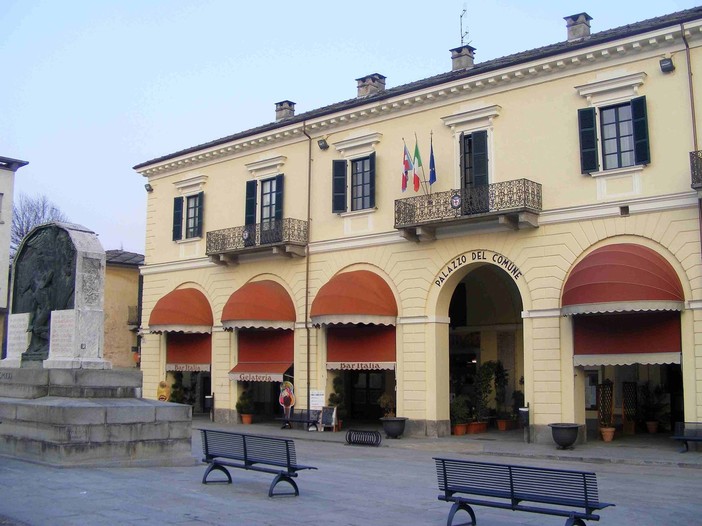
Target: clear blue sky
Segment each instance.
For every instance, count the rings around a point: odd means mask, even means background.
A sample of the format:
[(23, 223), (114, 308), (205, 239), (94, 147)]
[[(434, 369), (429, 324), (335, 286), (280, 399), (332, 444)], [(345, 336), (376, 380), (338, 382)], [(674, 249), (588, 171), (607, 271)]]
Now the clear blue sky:
[(275, 102), (287, 99), (297, 102), (297, 114), (356, 96), (356, 78), (375, 72), (386, 75), (388, 88), (451, 70), (449, 49), (461, 45), (460, 13), (466, 7), (463, 28), (479, 62), (566, 40), (565, 16), (585, 11), (592, 17), (593, 33), (696, 6), (698, 1), (566, 0), (401, 1), (383, 0), (344, 2), (195, 0), (0, 0), (0, 155), (30, 161), (17, 173), (15, 194), (46, 195), (72, 220), (97, 232), (105, 249), (119, 248), (144, 253), (146, 181), (131, 168), (138, 163), (273, 121)]

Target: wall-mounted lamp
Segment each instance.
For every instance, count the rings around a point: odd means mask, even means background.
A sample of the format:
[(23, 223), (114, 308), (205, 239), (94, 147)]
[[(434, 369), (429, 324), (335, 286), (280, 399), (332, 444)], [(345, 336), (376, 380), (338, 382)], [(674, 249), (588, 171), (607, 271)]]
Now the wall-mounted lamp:
[(321, 150), (327, 150), (329, 147), (329, 145), (326, 139), (320, 139), (316, 142), (318, 142), (318, 145)]
[(672, 58), (664, 58), (659, 61), (660, 68), (663, 73), (669, 73), (675, 70), (675, 67)]
[(153, 187), (148, 183), (147, 182), (144, 186), (147, 192), (151, 193), (153, 191)]

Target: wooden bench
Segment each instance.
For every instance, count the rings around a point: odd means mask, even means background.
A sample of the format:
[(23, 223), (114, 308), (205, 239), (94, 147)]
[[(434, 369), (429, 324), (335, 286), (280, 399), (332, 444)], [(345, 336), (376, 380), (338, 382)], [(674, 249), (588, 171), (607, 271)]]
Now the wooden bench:
[(597, 482), (595, 473), (470, 461), (435, 457), (439, 490), (444, 492), (437, 499), (453, 503), (447, 519), (447, 526), (451, 526), (457, 512), (462, 510), (468, 513), (474, 526), (477, 519), (471, 505), (483, 506), (557, 516), (567, 517), (566, 526), (585, 525), (584, 520), (600, 520), (593, 512), (615, 504), (599, 502)]
[[(297, 476), (297, 471), (318, 468), (297, 463), (294, 441), (290, 439), (207, 429), (200, 429), (204, 456), (202, 460), (208, 464), (202, 480), (202, 484), (207, 484), (208, 475), (214, 470), (218, 470), (224, 473), (228, 479), (228, 483), (232, 483), (232, 478), (225, 466), (268, 473), (276, 475), (269, 489), (269, 497), (287, 495), (299, 496), (299, 489), (293, 478)], [(275, 486), (282, 481), (289, 483), (293, 488), (294, 492), (280, 493), (274, 493)]]
[(689, 451), (689, 447), (688, 442), (698, 442), (702, 441), (702, 422), (676, 422), (674, 428), (674, 433), (671, 439), (683, 442), (684, 447), (680, 452), (685, 452)]
[(308, 431), (311, 426), (317, 431), (320, 430), (318, 426), (321, 414), (321, 410), (314, 410), (298, 409), (291, 408), (289, 418), (282, 418), (278, 419), (283, 421), (282, 429), (291, 428), (293, 423), (297, 423), (306, 424)]

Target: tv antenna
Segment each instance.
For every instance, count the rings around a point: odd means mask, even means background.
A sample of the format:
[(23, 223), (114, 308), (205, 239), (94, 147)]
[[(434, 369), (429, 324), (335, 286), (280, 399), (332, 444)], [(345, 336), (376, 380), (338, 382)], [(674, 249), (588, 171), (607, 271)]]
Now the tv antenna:
[(464, 37), (468, 36), (469, 31), (468, 30), (464, 31), (463, 28), (463, 18), (466, 14), (467, 12), (466, 3), (464, 3), (462, 12), (459, 18), (460, 22), (460, 36), (461, 46), (465, 45), (464, 44)]

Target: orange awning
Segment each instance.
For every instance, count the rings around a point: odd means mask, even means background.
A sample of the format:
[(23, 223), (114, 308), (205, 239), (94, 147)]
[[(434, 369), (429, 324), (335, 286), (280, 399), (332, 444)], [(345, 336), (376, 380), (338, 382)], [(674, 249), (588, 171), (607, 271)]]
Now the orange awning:
[(223, 309), (221, 320), (223, 327), (231, 329), (248, 328), (258, 328), (293, 329), (295, 321), (295, 307), (288, 293), (283, 286), (273, 281), (267, 280), (247, 283), (232, 294)]
[(609, 245), (593, 251), (574, 267), (564, 286), (562, 300), (562, 311), (563, 315), (598, 313), (653, 311), (679, 311), (683, 309), (684, 295), (679, 278), (670, 264), (660, 255), (651, 249), (640, 245), (626, 243)]
[(320, 289), (312, 304), (310, 316), (314, 324), (318, 325), (345, 324), (358, 324), (395, 325), (398, 313), (397, 305), (393, 294), (387, 283), (378, 275), (370, 271), (358, 270), (336, 275)]
[(149, 328), (152, 333), (164, 332), (211, 333), (213, 322), (213, 315), (208, 301), (202, 292), (192, 288), (185, 288), (172, 291), (158, 301), (151, 313), (149, 320)]
[(330, 327), (327, 331), (327, 369), (352, 370), (372, 370), (395, 369), (396, 355), (396, 329), (391, 326), (362, 326), (358, 327)]
[(166, 371), (210, 371), (211, 359), (211, 344), (212, 336), (209, 334), (184, 334), (175, 332), (168, 335), (166, 342), (167, 346)]
[(229, 375), (232, 380), (247, 381), (282, 382), (284, 373), (292, 366), (294, 354), (294, 332), (290, 330), (263, 330), (243, 329), (238, 332), (238, 364), (230, 371)]

